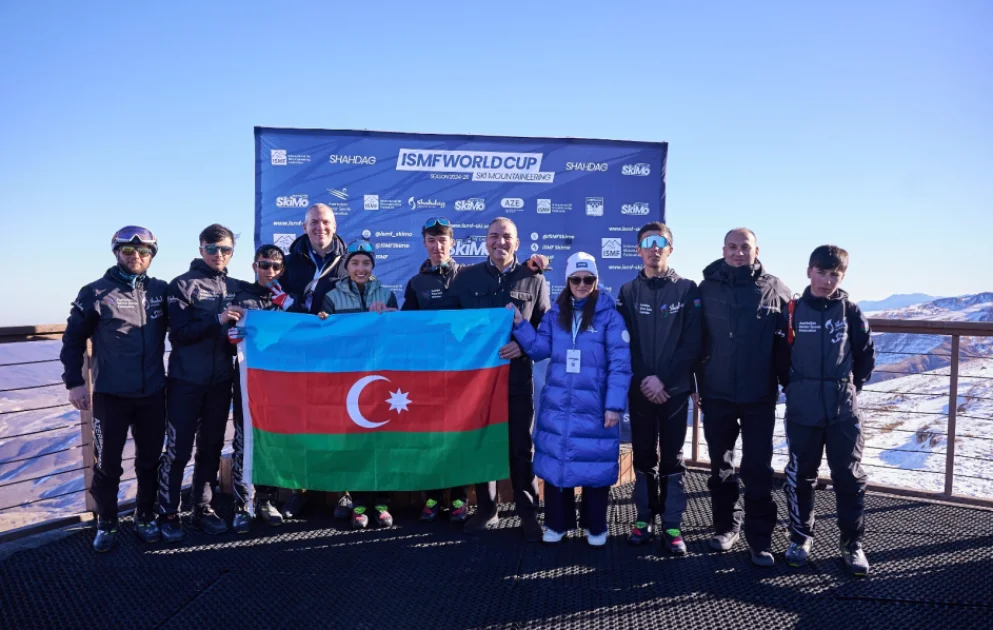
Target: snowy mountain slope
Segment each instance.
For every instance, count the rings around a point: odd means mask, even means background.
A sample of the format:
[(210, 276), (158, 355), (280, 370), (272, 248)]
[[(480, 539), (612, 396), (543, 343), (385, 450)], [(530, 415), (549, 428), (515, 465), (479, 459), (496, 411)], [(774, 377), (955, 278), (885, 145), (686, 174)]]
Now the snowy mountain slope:
[(861, 308), (865, 311), (879, 311), (896, 309), (931, 301), (939, 298), (921, 293), (914, 293), (912, 294), (895, 294), (881, 300), (864, 300), (858, 303)]

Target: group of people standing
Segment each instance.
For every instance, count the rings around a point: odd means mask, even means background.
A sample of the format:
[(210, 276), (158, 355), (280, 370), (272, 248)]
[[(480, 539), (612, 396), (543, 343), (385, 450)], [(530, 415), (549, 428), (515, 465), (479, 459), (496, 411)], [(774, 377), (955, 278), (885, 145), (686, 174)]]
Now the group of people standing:
[[(592, 546), (606, 545), (609, 489), (617, 480), (621, 416), (629, 410), (636, 482), (632, 496), (638, 511), (627, 542), (640, 546), (658, 536), (669, 554), (686, 554), (681, 528), (685, 508), (683, 451), (691, 396), (702, 408), (710, 458), (714, 534), (708, 545), (716, 552), (731, 550), (743, 529), (754, 565), (773, 566), (772, 535), (778, 517), (773, 495), (773, 431), (780, 384), (786, 389), (790, 462), (786, 470), (791, 542), (784, 556), (790, 565), (804, 564), (813, 538), (813, 490), (825, 446), (837, 495), (842, 554), (854, 574), (865, 574), (869, 567), (861, 548), (865, 475), (859, 464), (862, 446), (856, 393), (872, 373), (873, 351), (867, 321), (838, 285), (847, 269), (848, 253), (832, 245), (816, 248), (807, 267), (811, 285), (799, 299), (760, 265), (755, 234), (743, 227), (726, 233), (722, 258), (705, 268), (701, 284), (681, 277), (668, 265), (673, 249), (672, 231), (659, 221), (645, 224), (636, 237), (643, 270), (619, 289), (616, 301), (600, 290), (596, 259), (581, 251), (566, 261), (566, 286), (552, 304), (543, 274), (549, 261), (540, 255), (519, 264), (517, 226), (508, 218), (493, 219), (486, 234), (488, 260), (467, 267), (451, 259), (454, 229), (445, 217), (431, 217), (421, 228), (427, 259), (406, 286), (402, 310), (508, 308), (514, 311), (514, 326), (499, 356), (510, 361), (508, 421), (510, 474), (522, 534), (526, 541), (556, 544), (579, 526)], [(142, 540), (182, 540), (178, 494), (195, 441), (192, 525), (209, 533), (248, 532), (253, 515), (273, 526), (300, 513), (308, 492), (296, 489), (279, 512), (274, 488), (255, 487), (255, 506), (247, 505), (248, 487), (235, 483), (236, 510), (231, 526), (210, 507), (229, 410), (235, 397), (235, 479), (241, 464), (241, 395), (232, 348), (246, 333), (237, 324), (249, 309), (307, 312), (323, 318), (360, 312), (397, 310), (396, 296), (376, 279), (374, 246), (364, 239), (344, 244), (330, 206), (317, 203), (306, 212), (304, 234), (284, 253), (268, 244), (254, 254), (255, 283), (240, 282), (226, 275), (236, 240), (229, 229), (213, 224), (200, 234), (200, 258), (169, 284), (146, 275), (159, 244), (148, 229), (131, 226), (116, 232), (111, 243), (117, 264), (78, 293), (63, 340), (64, 378), (73, 406), (93, 409), (95, 459), (92, 492), (99, 513), (94, 549), (108, 552), (115, 543), (122, 453), (129, 426), (135, 441), (138, 488), (135, 528)], [(469, 533), (478, 533), (498, 523), (496, 481), (476, 484), (476, 512), (469, 517), (467, 487), (429, 491), (420, 519), (432, 522), (445, 513)], [(346, 491), (334, 512), (357, 528), (393, 526), (387, 494)], [(535, 423), (533, 363), (550, 359)], [(92, 340), (95, 363), (92, 400), (81, 376), (87, 340)], [(745, 487), (743, 507), (733, 453), (740, 433), (742, 441), (741, 477)], [(538, 521), (539, 497), (536, 476), (544, 480), (544, 530)], [(168, 377), (162, 368), (166, 331), (172, 344)]]

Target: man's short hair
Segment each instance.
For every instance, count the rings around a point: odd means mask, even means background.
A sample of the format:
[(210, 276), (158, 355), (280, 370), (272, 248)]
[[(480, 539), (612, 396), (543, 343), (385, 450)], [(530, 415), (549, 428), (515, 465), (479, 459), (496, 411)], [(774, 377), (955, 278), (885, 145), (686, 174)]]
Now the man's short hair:
[(661, 232), (671, 246), (673, 242), (671, 230), (663, 223), (658, 221), (653, 221), (642, 226), (638, 232), (637, 239), (639, 244), (646, 233), (654, 231), (658, 231)]
[(328, 205), (324, 203), (318, 203), (313, 204), (309, 207), (305, 214), (305, 218), (314, 210), (322, 211), (326, 211), (334, 217), (334, 212), (332, 208)]
[(817, 268), (823, 271), (838, 271), (844, 274), (847, 270), (849, 259), (849, 255), (847, 251), (835, 245), (823, 245), (816, 248), (812, 253), (809, 260), (809, 268)]
[(220, 242), (226, 238), (229, 238), (233, 245), (236, 239), (232, 230), (222, 225), (216, 223), (207, 227), (200, 233), (199, 238), (200, 242), (206, 244), (211, 244)]
[(513, 226), (514, 226), (515, 230), (519, 230), (515, 222), (509, 218), (505, 217), (496, 217), (489, 224), (488, 228), (491, 228), (495, 224), (499, 222), (504, 222), (508, 223)]
[(746, 227), (739, 227), (731, 229), (727, 232), (725, 236), (724, 241), (726, 243), (729, 236), (736, 232), (743, 232), (748, 234), (752, 237), (753, 241), (757, 244), (757, 238), (754, 232), (750, 229)]
[(454, 238), (454, 231), (451, 225), (445, 226), (440, 224), (436, 224), (428, 228), (422, 228), (422, 236), (431, 235), (436, 237), (444, 235)]
[(284, 256), (282, 250), (277, 246), (270, 244), (265, 244), (258, 248), (255, 253), (254, 261), (264, 258), (271, 260), (283, 261)]

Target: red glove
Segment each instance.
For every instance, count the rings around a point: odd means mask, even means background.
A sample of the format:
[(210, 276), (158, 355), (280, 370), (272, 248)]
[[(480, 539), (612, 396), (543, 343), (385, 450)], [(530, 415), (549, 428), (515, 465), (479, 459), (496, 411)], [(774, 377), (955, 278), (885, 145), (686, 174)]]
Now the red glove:
[(286, 310), (293, 305), (294, 301), (289, 295), (282, 290), (278, 282), (275, 282), (269, 286), (269, 289), (272, 294), (272, 303), (282, 310)]
[(246, 338), (246, 333), (245, 329), (235, 326), (231, 326), (227, 332), (227, 336), (229, 343), (233, 344), (237, 344), (241, 341)]

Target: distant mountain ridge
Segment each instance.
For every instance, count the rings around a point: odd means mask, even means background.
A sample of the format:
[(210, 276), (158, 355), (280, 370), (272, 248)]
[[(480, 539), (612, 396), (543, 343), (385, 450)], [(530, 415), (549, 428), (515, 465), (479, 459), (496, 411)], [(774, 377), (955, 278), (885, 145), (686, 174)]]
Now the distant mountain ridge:
[(858, 303), (860, 307), (864, 312), (897, 309), (939, 299), (938, 297), (920, 293), (913, 293), (911, 294), (895, 294), (881, 300), (864, 300)]

